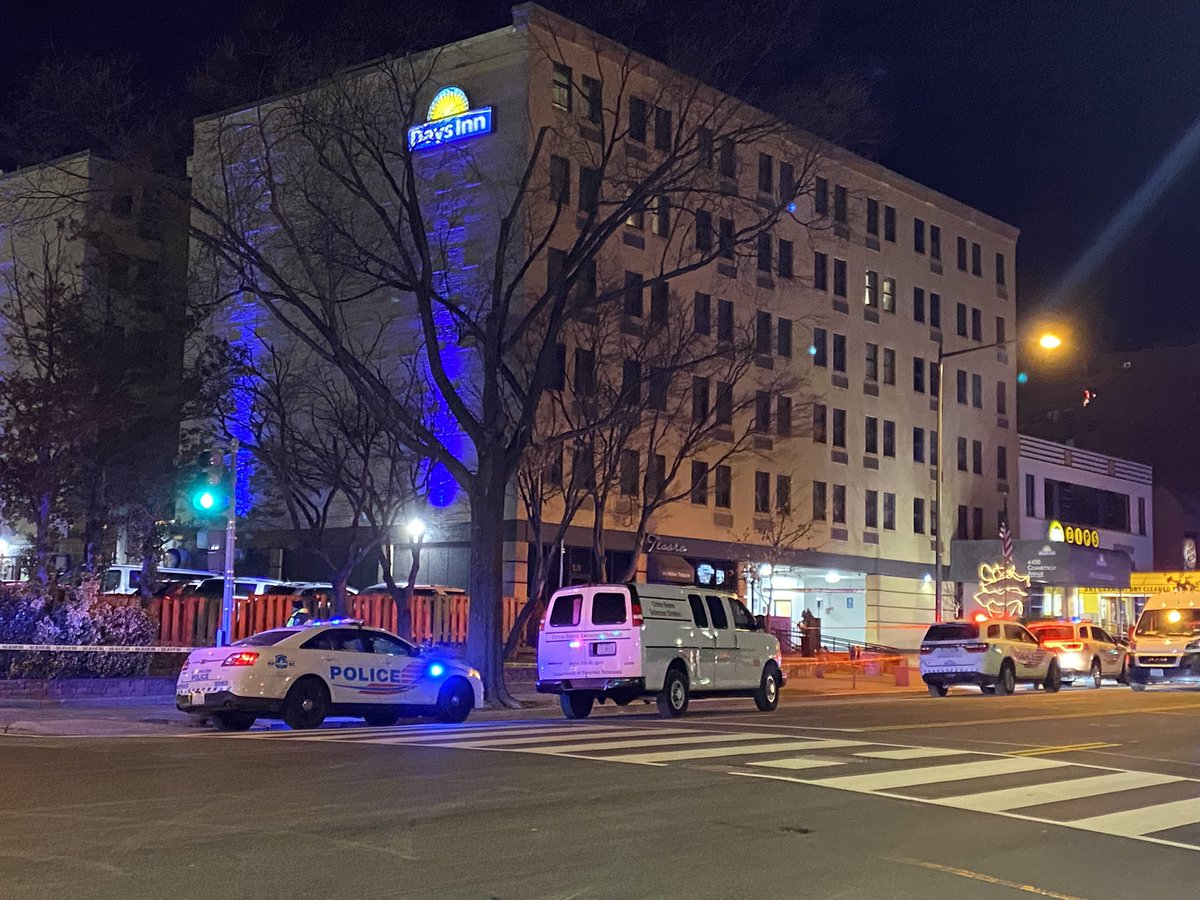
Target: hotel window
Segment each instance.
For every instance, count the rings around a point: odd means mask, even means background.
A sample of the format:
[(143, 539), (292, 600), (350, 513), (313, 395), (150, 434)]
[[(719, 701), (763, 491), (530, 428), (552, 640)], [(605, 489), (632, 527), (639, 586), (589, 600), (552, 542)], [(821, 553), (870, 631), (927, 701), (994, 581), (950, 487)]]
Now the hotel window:
[(787, 437), (791, 435), (792, 427), (792, 401), (790, 397), (784, 396), (778, 396), (776, 406), (776, 431), (779, 436)]
[(972, 522), (973, 540), (979, 540), (983, 539), (983, 509), (978, 507), (972, 507)]
[(556, 61), (553, 65), (552, 88), (552, 101), (554, 106), (560, 109), (570, 111), (572, 107), (572, 68)]
[(831, 516), (833, 524), (840, 524), (844, 525), (846, 522), (846, 489), (845, 485), (838, 485), (834, 484), (832, 494), (832, 505)]
[(666, 461), (665, 456), (660, 454), (653, 454), (649, 456), (645, 479), (645, 496), (651, 498), (659, 498), (665, 485)]
[(770, 513), (770, 474), (765, 472), (755, 471), (755, 513)]
[(972, 407), (982, 409), (982, 396), (983, 392), (982, 388), (983, 380), (981, 375), (977, 374), (972, 374), (971, 378), (972, 386)]
[(639, 143), (645, 143), (646, 139), (648, 123), (648, 105), (645, 100), (635, 97), (631, 97), (629, 103), (629, 121), (628, 138)]
[(965, 406), (968, 402), (967, 373), (963, 370), (956, 370), (957, 402)]
[(814, 193), (814, 211), (816, 215), (825, 216), (828, 214), (828, 183), (826, 179), (819, 176), (815, 178)]
[(996, 385), (996, 410), (998, 415), (1007, 415), (1007, 398), (1006, 383), (1002, 381), (998, 381)]
[(864, 452), (870, 455), (878, 455), (878, 418), (869, 416), (865, 417), (864, 442)]
[(957, 469), (961, 472), (968, 472), (968, 443), (966, 437), (957, 437)]
[(721, 257), (727, 259), (734, 259), (735, 230), (733, 220), (723, 217), (719, 219), (718, 228), (718, 252)]
[(865, 379), (869, 382), (878, 382), (878, 345), (868, 342), (865, 346)]
[(714, 470), (714, 505), (718, 508), (727, 509), (731, 508), (731, 488), (732, 476), (731, 467), (724, 465), (717, 465)]
[(627, 449), (621, 451), (619, 459), (619, 489), (622, 496), (634, 497), (638, 495), (640, 461), (636, 450)]
[(772, 254), (773, 244), (772, 236), (768, 233), (764, 232), (760, 232), (757, 237), (757, 267), (760, 272), (771, 273), (773, 268)]
[(925, 377), (926, 361), (918, 357), (913, 357), (913, 388), (916, 393), (925, 393)]
[(1003, 344), (1006, 340), (1006, 322), (1003, 316), (996, 316), (995, 321), (996, 342), (999, 344)]
[(937, 330), (941, 330), (941, 301), (940, 294), (931, 292), (929, 296), (929, 323), (930, 327)]
[(923, 498), (914, 498), (913, 503), (913, 530), (915, 534), (925, 534), (925, 502)]
[(889, 206), (885, 206), (884, 211), (884, 240), (895, 243), (896, 239), (896, 211), (894, 207)]
[(982, 442), (977, 440), (972, 440), (972, 470), (975, 475), (983, 475), (982, 458)]
[(645, 209), (639, 207), (629, 213), (624, 224), (640, 231), (644, 229), (644, 225)]
[(776, 475), (776, 508), (779, 513), (784, 516), (788, 516), (791, 512), (790, 497), (790, 489), (791, 487), (790, 476), (782, 475)]
[(792, 356), (792, 331), (793, 325), (792, 320), (780, 317), (776, 320), (777, 340), (777, 354), (782, 357), (789, 358)]
[(790, 279), (793, 278), (793, 261), (794, 253), (793, 244), (790, 240), (779, 239), (778, 268), (778, 273), (781, 277)]
[(708, 499), (708, 467), (706, 463), (694, 460), (691, 464), (691, 480), (690, 499), (692, 504), (699, 505), (707, 505)]
[(930, 256), (932, 260), (941, 261), (941, 243), (940, 239), (941, 233), (940, 227), (932, 224), (929, 226), (930, 248)]
[(866, 232), (870, 235), (878, 236), (879, 232), (879, 208), (878, 201), (873, 198), (867, 198), (866, 205)]
[(707, 336), (711, 334), (711, 298), (709, 294), (697, 292), (694, 297), (694, 332), (699, 335)]
[(833, 371), (845, 374), (846, 370), (846, 339), (845, 335), (839, 334), (834, 334), (833, 339)]
[(583, 94), (586, 104), (586, 118), (593, 123), (601, 123), (602, 119), (603, 109), (602, 82), (598, 79), (585, 75), (581, 77)]
[(839, 449), (846, 449), (846, 410), (834, 408), (833, 412), (832, 423), (832, 447)]
[(815, 290), (824, 291), (828, 290), (828, 258), (826, 254), (819, 252), (814, 252), (813, 277), (813, 286)]
[(982, 313), (980, 309), (976, 308), (972, 308), (971, 313), (971, 336), (973, 340), (981, 342), (983, 340), (982, 327)]
[(640, 318), (644, 311), (644, 279), (640, 273), (626, 271), (624, 286), (624, 314), (631, 317)]
[(896, 385), (895, 359), (895, 353), (894, 349), (888, 348), (883, 348), (883, 383), (889, 385)]
[(771, 417), (771, 396), (769, 392), (763, 391), (757, 391), (755, 395), (753, 430), (758, 433), (765, 434), (770, 433)]
[(896, 282), (894, 278), (884, 277), (882, 281), (882, 308), (884, 312), (895, 313), (896, 309)]
[(773, 177), (774, 161), (772, 156), (761, 152), (758, 157), (758, 190), (762, 193), (769, 194), (773, 193), (774, 188)]
[(827, 513), (827, 483), (820, 481), (813, 481), (812, 486), (812, 519), (815, 521), (825, 521)]
[(841, 185), (835, 185), (834, 194), (834, 218), (836, 222), (843, 224), (847, 224), (847, 204), (848, 192), (846, 187)]
[(697, 210), (695, 216), (695, 239), (696, 249), (703, 253), (711, 252), (713, 244), (713, 226), (711, 213), (705, 210)]
[(961, 236), (957, 238), (957, 268), (962, 271), (967, 271), (967, 242), (965, 238)]
[(938, 397), (940, 390), (940, 378), (936, 361), (929, 361), (929, 393), (931, 397)]
[(814, 443), (826, 443), (828, 437), (827, 432), (828, 410), (824, 404), (814, 403), (813, 408), (812, 437)]
[(885, 492), (883, 496), (883, 526), (884, 530), (895, 530), (895, 506), (896, 494), (889, 492)]
[(1024, 478), (1025, 502), (1025, 516), (1032, 518), (1036, 518), (1036, 501), (1035, 492), (1036, 488), (1035, 475), (1027, 473)]
[(1146, 535), (1146, 501), (1145, 497), (1138, 497), (1138, 535)]
[(670, 206), (668, 198), (663, 195), (659, 195), (653, 200), (652, 231), (655, 235), (665, 237), (670, 235)]
[(914, 463), (923, 464), (925, 461), (925, 429), (919, 426), (914, 426), (912, 430), (912, 457)]
[(918, 287), (914, 287), (913, 292), (913, 317), (915, 322), (921, 323), (925, 323), (925, 292), (923, 288)]
[(714, 404), (714, 424), (719, 425), (730, 425), (732, 421), (732, 413), (733, 397), (732, 386), (726, 382), (717, 382)]
[(864, 523), (866, 528), (875, 529), (878, 527), (878, 492), (874, 490), (867, 490), (865, 493), (865, 521)]
[(997, 252), (995, 255), (995, 276), (997, 285), (1002, 286), (1006, 285), (1005, 261), (1005, 257), (1003, 253)]
[(878, 293), (879, 291), (879, 277), (877, 272), (869, 270), (865, 272), (864, 293), (864, 303), (866, 307), (878, 308), (879, 303)]
[(780, 161), (779, 184), (780, 197), (784, 202), (788, 202), (792, 200), (796, 190), (794, 171), (792, 164)]
[(718, 300), (717, 341), (724, 343), (733, 342), (734, 322), (732, 302), (727, 300)]
[(592, 396), (595, 392), (595, 355), (592, 350), (584, 348), (577, 348), (574, 353), (574, 393), (579, 396)]
[(1008, 477), (1007, 454), (1006, 446), (997, 445), (996, 472), (997, 481), (1007, 481)]
[(896, 426), (894, 421), (888, 420), (884, 420), (883, 425), (883, 457), (895, 458), (896, 454), (895, 445), (895, 436)]
[(847, 291), (847, 270), (846, 261), (835, 258), (833, 262), (833, 292), (834, 296), (845, 298), (848, 296)]
[(596, 213), (598, 209), (601, 183), (599, 170), (583, 167), (579, 171), (579, 208), (585, 212)]
[(929, 450), (928, 454), (931, 465), (936, 466), (939, 464), (938, 441), (938, 432), (935, 430), (929, 430)]
[(755, 326), (755, 345), (756, 353), (766, 356), (771, 354), (772, 348), (772, 330), (771, 313), (759, 310), (756, 314)]
[(550, 159), (550, 199), (557, 204), (566, 205), (570, 204), (570, 163), (566, 158), (552, 155)]
[(671, 111), (660, 107), (655, 107), (655, 149), (661, 151), (669, 151), (672, 146), (672, 116)]
[(722, 177), (733, 178), (736, 176), (736, 148), (734, 142), (730, 139), (725, 139), (721, 145), (719, 155), (719, 173)]
[(966, 304), (961, 303), (956, 303), (956, 332), (958, 336), (964, 337), (968, 337), (967, 321), (968, 323), (967, 310)]
[(956, 539), (965, 540), (969, 538), (968, 525), (968, 508), (964, 505), (959, 505), (957, 511), (957, 518)]
[(695, 422), (704, 422), (709, 416), (709, 378), (694, 376), (692, 394), (692, 417)]
[(656, 325), (667, 325), (670, 300), (670, 290), (669, 281), (665, 280), (651, 285), (650, 300), (650, 322)]
[(627, 404), (639, 403), (641, 399), (642, 372), (640, 363), (633, 360), (625, 360), (622, 366), (622, 381), (619, 399)]
[(982, 276), (982, 254), (980, 244), (973, 242), (971, 246), (971, 271), (974, 276)]
[(828, 365), (827, 348), (827, 330), (818, 327), (813, 330), (812, 356), (814, 365), (824, 367)]
[(566, 370), (566, 346), (560, 342), (554, 345), (551, 367), (548, 377), (547, 389), (552, 390), (561, 390), (565, 388)]
[(925, 237), (925, 222), (919, 218), (914, 218), (913, 223), (913, 236), (914, 240), (913, 244), (915, 253), (923, 254), (926, 252)]
[(699, 163), (702, 168), (711, 170), (713, 166), (713, 134), (710, 129), (700, 126), (697, 130), (697, 149)]

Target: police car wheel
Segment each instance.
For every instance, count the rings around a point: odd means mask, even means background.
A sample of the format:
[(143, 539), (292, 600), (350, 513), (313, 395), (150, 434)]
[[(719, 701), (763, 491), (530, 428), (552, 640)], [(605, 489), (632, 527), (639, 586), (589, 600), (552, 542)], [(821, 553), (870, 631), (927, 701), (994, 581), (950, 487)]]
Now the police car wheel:
[(980, 688), (982, 694), (989, 695), (993, 695), (995, 692), (995, 685), (981, 685)]
[(1146, 684), (1135, 682), (1137, 681), (1130, 681), (1129, 684), (1130, 688), (1135, 692), (1142, 692), (1146, 690)]
[(680, 668), (673, 668), (667, 672), (663, 688), (656, 698), (658, 712), (661, 717), (677, 717), (682, 715), (686, 712), (689, 702), (689, 688), (686, 674)]
[(1102, 687), (1102, 672), (1099, 660), (1093, 660), (1090, 672), (1091, 687), (1098, 689)]
[(303, 678), (292, 686), (284, 700), (283, 719), (291, 729), (310, 729), (319, 727), (327, 716), (330, 702), (329, 691), (323, 682), (314, 677)]
[(943, 684), (931, 683), (927, 685), (929, 695), (936, 697), (945, 697), (948, 692), (948, 687)]
[(213, 724), (217, 731), (228, 732), (244, 731), (251, 728), (256, 720), (256, 717), (250, 714), (234, 712), (216, 712), (212, 714)]
[(594, 697), (590, 692), (566, 692), (560, 695), (560, 704), (565, 716), (570, 719), (583, 719), (590, 715), (593, 707)]
[(1062, 686), (1061, 671), (1056, 660), (1051, 662), (1047, 675), (1041, 686), (1048, 692), (1053, 693), (1058, 692)]
[(1012, 662), (1007, 660), (1002, 663), (998, 678), (995, 687), (995, 694), (999, 696), (1004, 695), (1010, 695), (1014, 692), (1016, 684), (1015, 671)]
[(383, 709), (369, 711), (364, 713), (363, 717), (367, 725), (373, 727), (388, 727), (396, 724), (400, 717), (396, 711), (389, 709)]
[(440, 689), (435, 711), (435, 715), (438, 720), (445, 723), (459, 723), (464, 721), (469, 715), (474, 705), (474, 693), (469, 683), (464, 678), (450, 678)]
[(777, 708), (779, 700), (779, 672), (772, 663), (765, 667), (760, 680), (760, 685), (753, 695), (757, 709), (764, 712), (773, 711)]

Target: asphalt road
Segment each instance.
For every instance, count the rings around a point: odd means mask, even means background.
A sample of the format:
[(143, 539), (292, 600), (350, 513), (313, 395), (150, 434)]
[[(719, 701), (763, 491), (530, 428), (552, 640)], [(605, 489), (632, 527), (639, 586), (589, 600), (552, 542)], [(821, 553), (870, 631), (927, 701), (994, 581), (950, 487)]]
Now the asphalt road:
[(686, 718), (666, 723), (640, 707), (601, 710), (582, 723), (538, 713), (509, 721), (472, 721), (461, 727), (327, 728), (317, 732), (190, 733), (174, 737), (0, 738), (0, 895), (7, 897), (283, 897), (544, 898), (939, 897), (1192, 898), (1200, 894), (1200, 692), (1133, 692), (1116, 687), (998, 697), (962, 694), (847, 700), (786, 699), (776, 714), (758, 714), (747, 701), (696, 704)]

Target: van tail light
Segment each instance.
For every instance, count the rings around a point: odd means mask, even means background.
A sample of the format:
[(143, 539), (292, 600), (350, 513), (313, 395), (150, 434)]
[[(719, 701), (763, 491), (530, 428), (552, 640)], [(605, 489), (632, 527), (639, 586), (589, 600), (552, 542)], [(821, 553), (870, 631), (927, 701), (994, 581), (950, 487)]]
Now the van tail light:
[(1061, 641), (1051, 640), (1044, 642), (1043, 646), (1049, 649), (1061, 650), (1067, 652), (1079, 652), (1083, 650), (1084, 646), (1082, 642), (1068, 641)]
[(920, 648), (920, 654), (923, 655), (931, 654), (934, 649), (932, 646), (926, 645), (922, 645)]
[(255, 664), (260, 654), (253, 651), (242, 651), (237, 653), (232, 654), (226, 658), (222, 664), (224, 666), (250, 666)]
[(988, 648), (987, 643), (969, 643), (964, 645), (964, 649), (972, 653), (979, 653), (986, 652)]
[(642, 606), (639, 599), (631, 599), (632, 627), (637, 628), (643, 626), (644, 622), (643, 611)]

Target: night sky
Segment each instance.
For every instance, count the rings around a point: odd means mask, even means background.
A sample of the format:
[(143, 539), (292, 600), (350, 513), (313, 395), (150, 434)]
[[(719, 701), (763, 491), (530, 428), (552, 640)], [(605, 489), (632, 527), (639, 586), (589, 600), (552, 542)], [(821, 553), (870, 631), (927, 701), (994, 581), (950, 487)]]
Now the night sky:
[[(796, 39), (804, 64), (839, 61), (872, 77), (875, 101), (891, 127), (874, 155), (883, 164), (1020, 227), (1018, 287), (1025, 319), (1049, 307), (1082, 326), (1098, 345), (1127, 348), (1200, 339), (1194, 272), (1200, 226), (1200, 161), (1191, 160), (1128, 234), (1074, 284), (1060, 288), (1064, 278), (1126, 201), (1200, 115), (1200, 3), (1154, 0), (929, 0), (925, 2), (829, 0), (820, 16), (813, 41)], [(46, 53), (128, 54), (166, 103), (177, 94), (207, 50), (261, 2), (126, 0), (119, 5), (89, 2), (23, 3), (5, 3), (5, 53), (0, 59), (0, 82), (7, 85), (32, 71)], [(509, 4), (494, 0), (453, 0), (437, 8), (462, 36), (507, 23)], [(302, 34), (327, 27), (345, 3), (275, 0)], [(777, 62), (778, 72), (764, 73), (786, 83), (796, 70)], [(569, 14), (571, 2), (551, 4)]]

